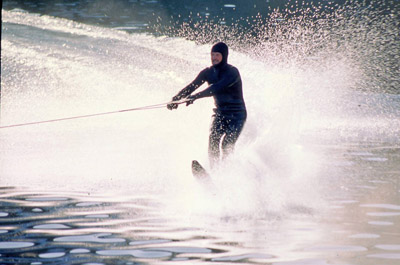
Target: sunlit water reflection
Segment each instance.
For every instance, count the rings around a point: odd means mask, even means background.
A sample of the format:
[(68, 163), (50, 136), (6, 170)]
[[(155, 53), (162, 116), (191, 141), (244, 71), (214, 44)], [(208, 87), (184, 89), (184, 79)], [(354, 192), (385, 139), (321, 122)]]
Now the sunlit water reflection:
[[(320, 182), (330, 182), (329, 192), (319, 199), (326, 201), (323, 208), (312, 208), (305, 205), (287, 205), (278, 212), (257, 212), (252, 215), (242, 214), (208, 214), (169, 209), (168, 204), (174, 202), (170, 198), (147, 195), (134, 195), (114, 193), (109, 195), (92, 193), (56, 191), (34, 191), (30, 189), (3, 187), (1, 197), (1, 228), (0, 259), (5, 264), (17, 263), (46, 264), (127, 264), (131, 262), (152, 263), (157, 260), (157, 264), (174, 261), (189, 264), (200, 261), (204, 263), (228, 262), (290, 264), (398, 264), (400, 250), (398, 226), (400, 221), (400, 216), (398, 172), (386, 167), (394, 164), (386, 164), (385, 170), (365, 170), (363, 179), (353, 179), (347, 165), (339, 166), (343, 171), (343, 176), (334, 175), (334, 181), (328, 177)], [(375, 164), (388, 162), (361, 160), (352, 149), (343, 155), (356, 156), (349, 161), (359, 164), (360, 168), (369, 168)], [(399, 158), (384, 149), (374, 154), (399, 163)]]

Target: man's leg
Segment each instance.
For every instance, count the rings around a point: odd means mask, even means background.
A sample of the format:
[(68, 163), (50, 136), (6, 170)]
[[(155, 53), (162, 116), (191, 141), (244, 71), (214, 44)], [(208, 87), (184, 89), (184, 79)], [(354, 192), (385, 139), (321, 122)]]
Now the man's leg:
[(213, 115), (213, 120), (211, 126), (209, 138), (209, 145), (208, 149), (209, 155), (209, 159), (211, 168), (212, 168), (219, 162), (220, 158), (220, 145), (221, 139), (224, 134), (224, 125), (222, 119), (219, 115)]
[(229, 121), (229, 125), (227, 127), (226, 133), (222, 141), (222, 158), (225, 159), (228, 155), (234, 151), (234, 148), (235, 144), (238, 139), (243, 128), (245, 123), (245, 119), (239, 119), (237, 120), (231, 120)]

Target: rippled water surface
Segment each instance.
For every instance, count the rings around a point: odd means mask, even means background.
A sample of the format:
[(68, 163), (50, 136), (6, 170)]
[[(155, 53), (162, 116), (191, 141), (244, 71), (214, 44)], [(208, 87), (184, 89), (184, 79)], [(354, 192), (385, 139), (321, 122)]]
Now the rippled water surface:
[[(301, 204), (294, 202), (280, 206), (278, 211), (259, 206), (257, 210), (250, 214), (245, 212), (217, 212), (213, 209), (199, 209), (195, 200), (221, 200), (218, 194), (207, 194), (195, 198), (185, 197), (195, 206), (181, 209), (175, 200), (170, 197), (141, 194), (137, 187), (123, 194), (114, 191), (110, 193), (102, 192), (35, 191), (30, 188), (3, 187), (1, 193), (0, 259), (3, 264), (108, 264), (165, 263), (178, 262), (182, 264), (201, 263), (229, 263), (233, 262), (263, 264), (398, 264), (400, 257), (399, 225), (400, 220), (399, 149), (378, 145), (372, 147), (348, 146), (345, 151), (323, 147), (333, 162), (325, 168), (324, 176), (319, 182), (327, 186), (326, 193), (317, 198), (319, 203)], [(341, 174), (330, 175), (331, 168), (340, 169)], [(275, 187), (270, 186), (263, 192), (268, 192)], [(171, 209), (171, 204), (178, 208)]]

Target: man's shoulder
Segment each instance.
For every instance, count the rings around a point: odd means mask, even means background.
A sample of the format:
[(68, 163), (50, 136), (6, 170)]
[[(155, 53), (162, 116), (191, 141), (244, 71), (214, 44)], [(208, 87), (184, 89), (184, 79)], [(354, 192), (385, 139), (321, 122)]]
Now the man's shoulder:
[(227, 72), (228, 71), (236, 73), (240, 73), (239, 72), (238, 68), (230, 64), (227, 64), (225, 68)]
[(200, 71), (200, 73), (206, 73), (212, 71), (212, 67), (213, 69), (212, 65), (211, 67), (207, 67)]
[(237, 67), (230, 64), (226, 64), (231, 68), (237, 69)]
[[(216, 71), (230, 72), (234, 72), (239, 73), (239, 70), (234, 66), (230, 64), (227, 64), (220, 68)], [(217, 69), (213, 66), (211, 66), (203, 69), (200, 73), (206, 73), (215, 72), (216, 70)]]

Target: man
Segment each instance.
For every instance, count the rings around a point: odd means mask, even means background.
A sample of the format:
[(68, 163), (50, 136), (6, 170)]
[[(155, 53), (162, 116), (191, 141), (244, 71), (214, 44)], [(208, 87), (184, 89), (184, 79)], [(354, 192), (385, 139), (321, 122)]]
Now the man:
[[(219, 42), (212, 47), (211, 56), (212, 66), (204, 69), (198, 75), (193, 81), (172, 98), (172, 101), (187, 99), (187, 105), (192, 104), (196, 99), (214, 96), (215, 106), (209, 139), (209, 152), (210, 166), (213, 167), (220, 159), (220, 147), (222, 150), (222, 160), (232, 151), (245, 123), (247, 115), (242, 89), (242, 81), (239, 72), (237, 68), (227, 63), (228, 55), (228, 47), (224, 42)], [(196, 94), (191, 94), (206, 81), (209, 85), (208, 88)], [(179, 106), (175, 103), (172, 103), (167, 106), (171, 111)]]

